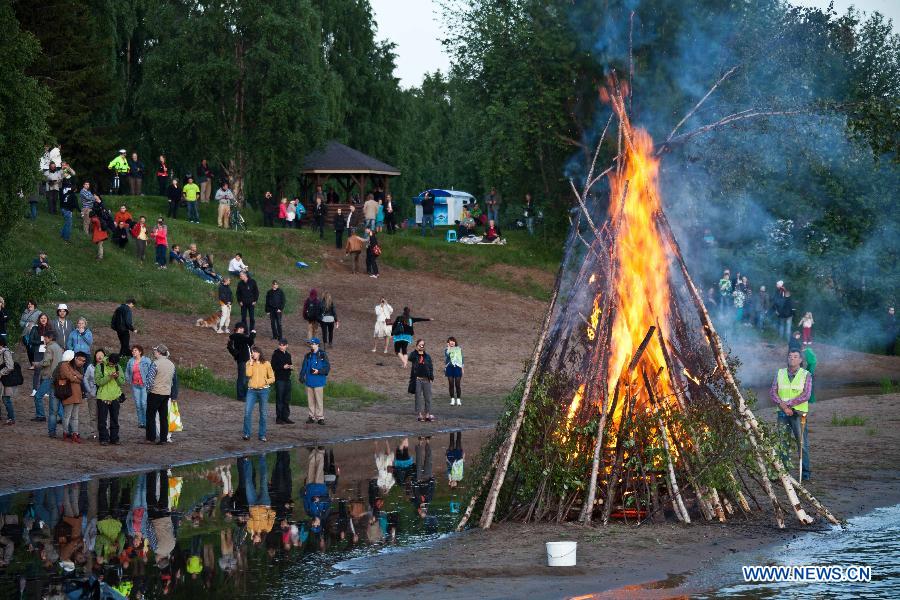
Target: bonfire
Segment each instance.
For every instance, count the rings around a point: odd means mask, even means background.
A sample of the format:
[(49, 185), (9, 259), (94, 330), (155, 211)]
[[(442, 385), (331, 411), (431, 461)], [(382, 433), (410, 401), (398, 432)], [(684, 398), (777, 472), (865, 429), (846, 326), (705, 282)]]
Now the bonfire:
[[(631, 123), (627, 108), (630, 90), (613, 75), (599, 93), (612, 109), (581, 190), (571, 186), (580, 211), (571, 228), (567, 248), (533, 357), (521, 387), (518, 402), (501, 422), (487, 467), (460, 523), (461, 529), (478, 508), (481, 528), (489, 528), (497, 516), (510, 519), (594, 522), (620, 518), (633, 521), (674, 519), (687, 524), (696, 519), (726, 521), (731, 515), (756, 513), (769, 505), (778, 527), (784, 528), (786, 511), (792, 511), (801, 524), (811, 524), (816, 513), (835, 525), (840, 521), (787, 471), (777, 452), (778, 436), (757, 421), (735, 377), (736, 364), (727, 354), (691, 277), (664, 211), (658, 177), (662, 150), (708, 95), (683, 119), (662, 146), (656, 146), (647, 131)], [(594, 174), (600, 147), (615, 119), (619, 149), (611, 167)], [(598, 194), (594, 188), (606, 177), (609, 192)], [(765, 497), (760, 504), (752, 490), (761, 490)], [(731, 69), (709, 92), (732, 73)]]

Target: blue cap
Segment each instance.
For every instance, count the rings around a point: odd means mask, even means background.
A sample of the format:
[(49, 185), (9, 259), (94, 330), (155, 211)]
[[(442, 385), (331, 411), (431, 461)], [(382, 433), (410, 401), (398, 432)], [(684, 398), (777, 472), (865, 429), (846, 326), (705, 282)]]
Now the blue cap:
[(320, 339), (316, 337), (313, 337), (313, 338), (306, 340), (306, 343), (311, 345), (313, 344), (317, 345), (321, 345)]

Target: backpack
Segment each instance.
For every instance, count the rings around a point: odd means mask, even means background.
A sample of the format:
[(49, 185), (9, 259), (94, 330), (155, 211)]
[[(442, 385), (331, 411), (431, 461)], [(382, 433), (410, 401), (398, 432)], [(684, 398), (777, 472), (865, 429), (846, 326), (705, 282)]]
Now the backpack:
[(316, 322), (320, 321), (323, 315), (322, 301), (317, 300), (313, 301), (308, 301), (304, 317), (307, 321)]
[(117, 307), (112, 316), (110, 324), (111, 327), (114, 331), (119, 332), (122, 326), (122, 320), (121, 307)]

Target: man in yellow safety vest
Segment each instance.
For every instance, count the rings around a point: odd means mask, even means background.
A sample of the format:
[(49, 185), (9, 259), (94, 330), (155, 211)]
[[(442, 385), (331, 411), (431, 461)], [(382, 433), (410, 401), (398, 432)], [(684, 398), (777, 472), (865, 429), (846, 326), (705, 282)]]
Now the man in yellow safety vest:
[(130, 167), (126, 156), (127, 152), (125, 149), (120, 149), (118, 155), (109, 162), (108, 167), (109, 170), (113, 171), (113, 179), (110, 188), (112, 193), (117, 194), (121, 194), (120, 178), (129, 173)]
[[(800, 448), (802, 443), (801, 458), (802, 480), (810, 479), (809, 448), (806, 421), (806, 416), (809, 410), (809, 400), (812, 388), (812, 374), (801, 367), (801, 356), (799, 351), (788, 352), (787, 368), (779, 369), (772, 384), (770, 391), (770, 398), (775, 405), (779, 407), (777, 418), (779, 426), (789, 431), (793, 436)], [(788, 457), (783, 448), (781, 455), (782, 460), (787, 468)]]

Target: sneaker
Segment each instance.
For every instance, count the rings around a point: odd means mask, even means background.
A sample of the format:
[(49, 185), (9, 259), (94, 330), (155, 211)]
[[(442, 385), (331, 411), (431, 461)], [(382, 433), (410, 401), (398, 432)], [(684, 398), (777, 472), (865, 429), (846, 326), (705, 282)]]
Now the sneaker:
[(315, 423), (315, 421), (312, 417), (308, 417), (306, 421), (307, 424), (311, 424)]
[(73, 434), (71, 437), (73, 443), (81, 444), (81, 438), (79, 434)]
[(248, 441), (250, 438), (249, 436), (245, 435), (243, 435), (242, 438), (244, 441)]
[(267, 438), (265, 437), (261, 437), (260, 436), (259, 441), (263, 442), (267, 442)]
[(109, 444), (109, 442), (105, 441), (100, 441), (100, 445), (103, 446), (108, 446)]
[(69, 441), (70, 437), (68, 433), (67, 432), (63, 432), (62, 436), (62, 440), (65, 441)]
[(15, 425), (15, 420), (13, 419), (7, 419), (6, 424), (7, 425)]
[(46, 422), (46, 417), (36, 417), (31, 419), (32, 422)]
[(57, 434), (54, 432), (50, 432), (49, 434), (48, 432), (48, 437), (53, 438), (57, 438)]
[(288, 418), (289, 419), (285, 419), (281, 422), (283, 422), (283, 424), (295, 424), (293, 423), (295, 422)]
[(323, 419), (319, 419), (318, 422), (319, 425), (325, 425), (325, 420)]
[(456, 400), (456, 404), (457, 406), (461, 406), (462, 405), (461, 400), (461, 398), (457, 398)]
[(455, 398), (451, 398), (450, 405), (453, 406), (454, 406), (456, 401)]
[(36, 390), (32, 390), (31, 394), (31, 398), (32, 397), (36, 396)]
[(284, 421), (280, 419), (276, 419), (276, 424), (282, 425), (280, 424), (285, 424), (285, 422)]
[(375, 348), (374, 348), (370, 351), (374, 353), (378, 350)]

